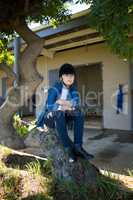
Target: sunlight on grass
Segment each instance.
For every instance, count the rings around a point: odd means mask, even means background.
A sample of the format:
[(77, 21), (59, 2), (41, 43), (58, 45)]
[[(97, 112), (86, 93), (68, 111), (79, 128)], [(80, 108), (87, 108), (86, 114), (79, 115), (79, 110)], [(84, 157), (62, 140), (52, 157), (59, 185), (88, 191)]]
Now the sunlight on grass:
[(12, 150), (9, 148), (5, 146), (0, 144), (0, 157), (3, 155), (7, 156), (8, 155), (12, 153)]
[(31, 162), (29, 163), (25, 165), (25, 166), (28, 171), (29, 172), (35, 175), (40, 176), (42, 175), (41, 169), (41, 165), (39, 161), (37, 160), (33, 162)]
[(123, 187), (127, 188), (127, 190), (129, 190), (133, 191), (133, 171), (128, 169), (127, 171), (129, 175), (128, 176), (116, 173), (111, 172), (106, 170), (100, 170), (101, 173), (105, 176), (117, 181), (119, 181), (120, 184), (124, 186)]
[(133, 178), (133, 170), (128, 169), (127, 171), (129, 176)]

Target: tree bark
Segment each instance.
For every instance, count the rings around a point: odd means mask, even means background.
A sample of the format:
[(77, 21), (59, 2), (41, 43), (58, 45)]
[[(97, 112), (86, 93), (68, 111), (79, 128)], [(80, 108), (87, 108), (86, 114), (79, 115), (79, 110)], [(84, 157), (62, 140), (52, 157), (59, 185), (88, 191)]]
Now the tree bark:
[[(18, 20), (20, 21), (11, 22), (10, 26), (12, 26), (17, 33), (26, 41), (27, 45), (27, 46), (21, 54), (20, 63), (20, 78), (18, 87), (12, 87), (8, 93), (6, 100), (0, 109), (0, 143), (7, 146), (14, 148), (23, 148), (24, 144), (22, 140), (17, 135), (13, 127), (13, 115), (17, 112), (20, 107), (24, 105), (27, 101), (32, 96), (35, 91), (37, 87), (41, 82), (42, 78), (39, 74), (36, 69), (36, 64), (37, 58), (39, 55), (43, 47), (44, 43), (43, 39), (40, 38), (28, 28), (26, 24), (23, 20)], [(12, 72), (5, 67), (1, 68), (6, 72), (7, 76), (11, 77)]]
[(61, 143), (60, 142), (57, 131), (52, 129), (48, 129), (50, 130), (46, 132), (40, 132), (38, 129), (34, 128), (30, 133), (28, 136), (24, 141), (27, 148), (23, 150), (24, 152), (29, 153), (29, 150), (31, 154), (51, 159), (52, 171), (52, 176), (58, 181), (59, 180), (71, 181), (79, 185), (79, 184), (84, 185), (95, 185), (97, 180), (97, 176), (99, 175), (99, 170), (92, 164), (89, 161), (79, 157), (77, 159), (74, 163), (70, 163), (68, 158), (69, 158), (67, 153), (65, 152), (63, 147)]

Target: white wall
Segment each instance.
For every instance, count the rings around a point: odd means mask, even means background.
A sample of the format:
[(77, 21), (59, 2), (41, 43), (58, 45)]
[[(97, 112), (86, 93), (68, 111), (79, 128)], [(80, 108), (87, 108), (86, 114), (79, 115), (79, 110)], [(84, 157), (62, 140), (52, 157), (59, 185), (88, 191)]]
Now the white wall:
[[(109, 59), (104, 60), (103, 79), (104, 100), (104, 127), (107, 128), (119, 129), (126, 130), (130, 130), (131, 128), (131, 105), (130, 96), (129, 89), (130, 91), (129, 74), (129, 65), (121, 60), (114, 56), (110, 57), (107, 58)], [(120, 114), (116, 114), (115, 106), (116, 104), (116, 91), (118, 87), (118, 84), (125, 84), (124, 91), (128, 93), (124, 95), (124, 112)]]
[(47, 71), (48, 69), (52, 69), (59, 68), (62, 64), (67, 62), (72, 64), (76, 66), (79, 65), (87, 64), (91, 64), (99, 62), (102, 62), (103, 66), (103, 88), (104, 96), (103, 94), (104, 107), (103, 114), (104, 128), (117, 129), (130, 130), (131, 128), (131, 105), (130, 94), (126, 95), (125, 96), (125, 105), (124, 110), (127, 106), (127, 110), (125, 114), (121, 114), (117, 115), (115, 110), (113, 106), (113, 103), (115, 106), (116, 102), (115, 96), (112, 100), (112, 97), (116, 91), (119, 83), (126, 85), (127, 88), (130, 87), (129, 76), (130, 70), (129, 72), (129, 67), (128, 63), (123, 61), (123, 59), (121, 59), (111, 53), (108, 47), (104, 44), (96, 44), (98, 45), (94, 45), (82, 47), (74, 49), (56, 53), (53, 59), (48, 58), (44, 57), (40, 57), (38, 61), (38, 69), (44, 76), (44, 80), (42, 84), (42, 85), (46, 86), (47, 84)]

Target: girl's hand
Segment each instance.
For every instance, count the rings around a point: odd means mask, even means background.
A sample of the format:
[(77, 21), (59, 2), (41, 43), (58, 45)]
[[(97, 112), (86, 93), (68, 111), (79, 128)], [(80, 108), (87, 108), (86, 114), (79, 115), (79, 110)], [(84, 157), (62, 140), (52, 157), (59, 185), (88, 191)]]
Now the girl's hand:
[(65, 111), (67, 110), (71, 110), (73, 109), (69, 106), (64, 106), (64, 104), (61, 108), (61, 110)]
[(60, 99), (59, 99), (55, 102), (60, 105), (64, 105), (64, 100)]
[(60, 105), (61, 105), (61, 110), (65, 111), (66, 110), (72, 110), (72, 105), (70, 101), (66, 100), (59, 99), (55, 102)]
[(71, 107), (72, 105), (70, 101), (61, 99), (59, 99), (55, 102), (60, 105), (65, 106)]

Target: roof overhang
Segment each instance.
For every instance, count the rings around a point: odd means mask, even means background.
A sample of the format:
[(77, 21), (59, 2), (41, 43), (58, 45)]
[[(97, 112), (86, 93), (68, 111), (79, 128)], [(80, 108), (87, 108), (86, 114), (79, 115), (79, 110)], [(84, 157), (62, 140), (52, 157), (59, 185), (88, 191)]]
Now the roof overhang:
[(88, 16), (89, 10), (88, 10), (81, 12), (74, 16), (72, 18), (68, 23), (60, 25), (55, 29), (51, 28), (53, 27), (48, 27), (43, 29), (36, 33), (39, 35), (39, 36), (45, 39), (44, 45), (44, 49), (42, 50), (41, 55), (47, 55), (47, 52), (49, 52), (50, 57), (54, 57), (52, 56), (57, 52), (66, 50), (79, 47), (81, 46), (90, 45), (103, 42), (105, 41), (104, 39), (96, 30), (89, 27), (89, 23)]
[[(82, 46), (95, 44), (100, 42), (104, 42), (104, 39), (96, 30), (89, 27), (89, 22), (88, 17), (89, 9), (86, 10), (72, 15), (72, 16), (70, 21), (66, 23), (60, 25), (56, 28), (54, 28), (50, 26), (42, 26), (38, 29), (33, 30), (37, 33), (35, 34), (39, 35), (42, 38), (44, 38), (44, 47), (41, 53), (41, 55), (45, 55), (52, 58), (56, 52), (62, 51)], [(26, 46), (25, 42), (23, 40), (21, 41), (22, 45), (22, 49)]]

